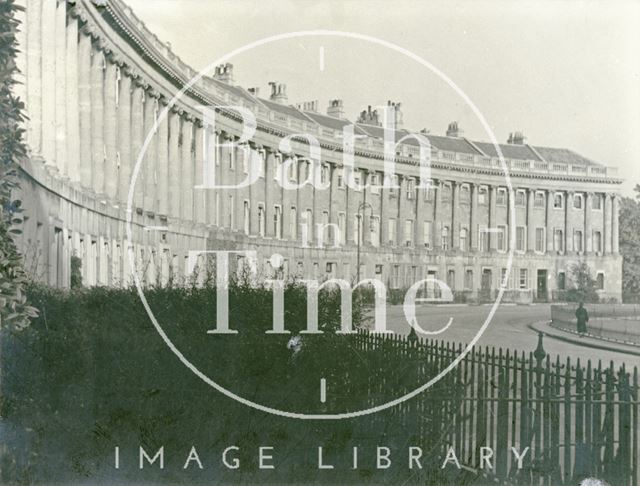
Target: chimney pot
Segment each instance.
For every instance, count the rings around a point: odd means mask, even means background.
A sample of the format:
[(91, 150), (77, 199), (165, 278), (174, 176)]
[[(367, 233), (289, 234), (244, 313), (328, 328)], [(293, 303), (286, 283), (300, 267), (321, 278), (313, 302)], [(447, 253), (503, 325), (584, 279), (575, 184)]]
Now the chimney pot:
[(523, 133), (524, 132), (518, 131), (516, 131), (509, 134), (508, 142), (509, 144), (522, 145), (526, 142), (526, 138)]
[(449, 124), (446, 132), (446, 136), (451, 137), (459, 137), (461, 136), (463, 132), (459, 127), (457, 121), (454, 121)]
[(215, 67), (214, 75), (213, 77), (218, 80), (231, 85), (234, 81), (233, 74), (233, 64), (227, 63), (223, 65), (219, 65)]

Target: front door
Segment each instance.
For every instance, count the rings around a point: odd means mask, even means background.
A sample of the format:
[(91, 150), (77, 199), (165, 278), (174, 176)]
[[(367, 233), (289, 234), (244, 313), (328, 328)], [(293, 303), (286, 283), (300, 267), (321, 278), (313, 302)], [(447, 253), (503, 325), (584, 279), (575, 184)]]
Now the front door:
[(487, 300), (491, 298), (492, 277), (492, 273), (491, 269), (485, 269), (482, 271), (481, 286), (479, 298), (482, 300)]
[(537, 300), (542, 301), (547, 301), (547, 270), (540, 270), (540, 268), (537, 272), (537, 289), (536, 296)]

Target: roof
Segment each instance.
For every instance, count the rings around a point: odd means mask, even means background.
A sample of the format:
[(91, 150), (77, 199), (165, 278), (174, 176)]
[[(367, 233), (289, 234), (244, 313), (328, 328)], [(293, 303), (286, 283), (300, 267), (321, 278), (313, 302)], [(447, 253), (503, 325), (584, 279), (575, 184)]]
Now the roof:
[[(149, 56), (149, 49), (153, 51), (161, 64), (160, 68), (172, 75), (174, 79), (191, 77), (194, 71), (182, 61), (163, 44), (146, 27), (121, 0), (115, 0), (111, 2), (104, 2), (110, 15), (116, 15), (116, 20), (126, 19), (129, 25), (126, 29), (136, 34), (134, 41), (138, 44), (148, 46), (143, 53)], [(208, 81), (242, 99), (250, 103), (260, 104), (274, 111), (299, 120), (336, 130), (342, 130), (344, 126), (353, 123), (349, 120), (312, 112), (304, 112), (294, 107), (255, 97), (244, 88), (226, 83), (212, 77), (207, 77)], [(512, 159), (546, 161), (551, 163), (578, 164), (588, 166), (603, 166), (569, 149), (533, 146), (526, 144), (498, 144), (505, 158)], [(476, 155), (485, 155), (497, 158), (497, 151), (493, 144), (485, 142), (475, 142), (459, 137), (442, 136), (426, 134), (432, 146), (439, 150)], [(385, 136), (383, 127), (364, 124), (356, 124), (356, 133), (381, 139)], [(418, 140), (410, 136), (412, 132), (405, 130), (395, 130), (393, 138), (397, 141), (404, 138), (404, 143), (414, 146), (418, 145)]]
[(259, 98), (260, 103), (261, 102), (271, 110), (280, 112), (286, 115), (308, 122), (314, 122), (302, 112), (296, 108), (292, 106), (279, 103), (261, 98)]
[[(531, 149), (529, 145), (509, 144), (499, 144), (502, 154), (505, 158), (525, 160), (534, 160), (541, 161), (540, 157)], [(485, 142), (474, 142), (475, 145), (487, 155), (491, 157), (498, 157), (498, 153), (494, 144)]]
[[(320, 125), (334, 130), (341, 131), (343, 130), (344, 126), (353, 124), (350, 120), (341, 118), (337, 118), (335, 117), (314, 112), (305, 111), (304, 114)], [(364, 135), (366, 134), (360, 127), (356, 126), (354, 132), (360, 135)]]
[(602, 166), (602, 164), (593, 161), (571, 150), (562, 148), (557, 148), (541, 147), (535, 146), (534, 148), (546, 161), (556, 163), (581, 164), (595, 166)]
[(428, 134), (427, 137), (428, 137), (432, 145), (441, 150), (464, 153), (478, 155), (482, 155), (470, 142), (463, 138), (440, 136)]

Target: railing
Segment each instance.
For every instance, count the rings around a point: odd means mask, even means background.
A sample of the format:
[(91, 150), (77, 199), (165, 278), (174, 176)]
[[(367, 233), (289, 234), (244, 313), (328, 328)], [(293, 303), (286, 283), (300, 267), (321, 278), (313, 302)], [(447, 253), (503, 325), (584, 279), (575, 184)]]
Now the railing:
[[(627, 343), (640, 346), (640, 305), (636, 304), (586, 304), (589, 315), (589, 320), (586, 324), (586, 331), (589, 335), (603, 339)], [(571, 332), (577, 332), (575, 312), (578, 305), (564, 304), (551, 305), (551, 325), (556, 328)]]
[[(399, 405), (399, 413), (405, 426), (418, 437), (439, 441), (432, 447), (445, 457), (448, 446), (453, 447), (460, 462), (480, 475), (508, 484), (537, 484), (572, 485), (587, 477), (599, 478), (616, 485), (637, 485), (639, 480), (640, 389), (637, 367), (633, 371), (597, 363), (553, 359), (544, 352), (541, 336), (536, 351), (528, 353), (514, 353), (493, 348), (473, 348), (457, 366), (426, 392)], [(377, 394), (386, 396), (395, 387), (397, 393), (407, 392), (398, 383), (407, 383), (407, 377), (432, 377), (443, 370), (461, 353), (464, 346), (434, 341), (407, 340), (360, 332), (356, 338), (357, 348), (385, 354), (381, 363), (392, 363), (402, 359), (407, 363), (395, 378), (370, 370), (371, 404), (376, 403)], [(481, 463), (482, 447), (492, 450), (491, 469)], [(510, 447), (525, 455), (521, 469)]]

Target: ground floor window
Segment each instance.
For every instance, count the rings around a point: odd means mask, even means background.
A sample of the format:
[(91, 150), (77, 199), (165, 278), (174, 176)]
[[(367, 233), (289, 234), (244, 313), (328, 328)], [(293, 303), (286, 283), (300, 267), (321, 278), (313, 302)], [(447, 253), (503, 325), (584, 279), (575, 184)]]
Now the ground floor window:
[(566, 279), (565, 272), (559, 272), (558, 275), (557, 282), (557, 286), (559, 290), (565, 290), (566, 286)]
[(501, 286), (505, 288), (509, 287), (508, 286), (507, 274), (507, 270), (506, 268), (502, 268), (501, 271)]
[(521, 268), (519, 274), (519, 288), (522, 289), (527, 289), (528, 287), (528, 269), (524, 268)]
[(467, 269), (465, 273), (464, 288), (468, 290), (473, 289), (473, 270), (469, 269)]
[(396, 288), (396, 290), (399, 286), (399, 274), (400, 270), (399, 265), (394, 265), (393, 267), (392, 280), (392, 288)]
[(604, 273), (600, 272), (599, 272), (596, 277), (596, 288), (599, 290), (604, 290)]
[(453, 269), (449, 269), (447, 275), (447, 285), (452, 291), (455, 287), (455, 272)]

